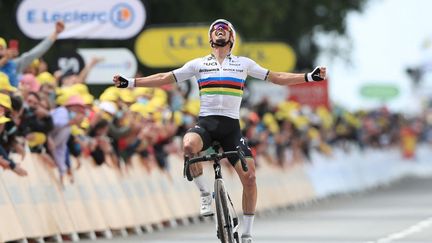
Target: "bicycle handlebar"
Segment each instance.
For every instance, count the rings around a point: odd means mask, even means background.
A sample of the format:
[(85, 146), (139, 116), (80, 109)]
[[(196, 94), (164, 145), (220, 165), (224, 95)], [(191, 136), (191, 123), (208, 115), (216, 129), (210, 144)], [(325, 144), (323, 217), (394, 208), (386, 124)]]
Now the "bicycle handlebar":
[(241, 163), (243, 171), (246, 172), (248, 171), (248, 168), (246, 160), (244, 157), (244, 153), (240, 147), (241, 146), (237, 146), (237, 151), (230, 151), (219, 153), (213, 153), (206, 155), (197, 157), (187, 160), (185, 160), (184, 171), (184, 176), (190, 181), (194, 180), (193, 179), (191, 175), (190, 176), (189, 167), (190, 165), (195, 163), (207, 161), (215, 161), (223, 159), (233, 155), (238, 157)]

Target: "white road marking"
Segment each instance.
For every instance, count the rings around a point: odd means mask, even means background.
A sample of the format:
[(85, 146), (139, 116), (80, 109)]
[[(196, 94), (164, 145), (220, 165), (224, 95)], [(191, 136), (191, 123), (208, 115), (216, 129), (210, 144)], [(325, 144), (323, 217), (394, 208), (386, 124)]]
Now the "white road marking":
[(394, 240), (399, 240), (407, 237), (413, 234), (418, 233), (426, 229), (427, 228), (432, 226), (432, 217), (431, 217), (417, 223), (417, 224), (411, 226), (399, 232), (394, 233), (387, 236), (383, 238), (381, 238), (375, 241), (369, 241), (364, 243), (388, 243), (396, 241)]

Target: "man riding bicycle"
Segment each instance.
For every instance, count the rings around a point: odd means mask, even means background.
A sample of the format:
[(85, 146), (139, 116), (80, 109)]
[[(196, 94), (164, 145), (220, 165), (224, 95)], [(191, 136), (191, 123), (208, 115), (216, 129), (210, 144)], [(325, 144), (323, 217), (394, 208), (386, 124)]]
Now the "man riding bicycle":
[[(186, 133), (183, 139), (183, 150), (186, 159), (191, 158), (210, 147), (214, 141), (218, 141), (224, 151), (234, 151), (238, 145), (243, 149), (250, 170), (244, 172), (237, 158), (229, 158), (229, 162), (234, 166), (243, 186), (243, 227), (242, 242), (252, 242), (251, 234), (257, 199), (257, 190), (255, 174), (255, 164), (246, 141), (241, 134), (239, 122), (239, 113), (245, 81), (248, 75), (258, 79), (265, 80), (281, 85), (290, 85), (308, 82), (321, 81), (325, 79), (326, 67), (317, 67), (310, 73), (298, 73), (274, 72), (263, 68), (249, 58), (231, 55), (231, 51), (235, 43), (236, 35), (235, 29), (229, 21), (222, 19), (218, 19), (211, 24), (209, 30), (209, 41), (212, 48), (212, 54), (189, 61), (182, 67), (172, 71), (133, 79), (129, 78), (125, 79), (119, 75), (113, 76), (113, 81), (118, 88), (136, 87), (155, 87), (187, 80), (195, 76), (199, 85), (200, 97), (200, 111), (197, 124)], [(201, 194), (201, 214), (205, 216), (212, 214), (211, 204), (212, 196), (204, 182), (202, 165), (198, 163), (190, 166), (190, 172)]]

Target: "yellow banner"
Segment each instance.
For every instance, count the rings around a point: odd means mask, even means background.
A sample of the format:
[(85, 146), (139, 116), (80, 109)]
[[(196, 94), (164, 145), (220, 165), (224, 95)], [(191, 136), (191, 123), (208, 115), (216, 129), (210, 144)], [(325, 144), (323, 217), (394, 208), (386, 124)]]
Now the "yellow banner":
[[(208, 26), (193, 26), (189, 27), (169, 27), (151, 28), (147, 29), (138, 36), (135, 45), (135, 52), (140, 62), (146, 66), (154, 68), (169, 67), (179, 67), (188, 61), (200, 57), (205, 56), (211, 53), (211, 48), (209, 43), (208, 30)], [(239, 34), (236, 37), (236, 45), (233, 54), (236, 54), (240, 43)]]
[(293, 70), (295, 66), (296, 62), (296, 56), (294, 51), (288, 44), (281, 42), (244, 42), (240, 47), (240, 55), (248, 57), (252, 59), (265, 68), (269, 69), (273, 71), (283, 71), (288, 72)]

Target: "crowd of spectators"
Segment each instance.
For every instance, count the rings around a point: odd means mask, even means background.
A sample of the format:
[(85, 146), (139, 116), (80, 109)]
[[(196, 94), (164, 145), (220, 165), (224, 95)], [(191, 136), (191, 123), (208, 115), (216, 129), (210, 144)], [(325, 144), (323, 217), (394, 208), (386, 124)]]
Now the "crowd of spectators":
[[(172, 84), (159, 88), (118, 89), (110, 86), (98, 98), (92, 95), (85, 83), (88, 72), (102, 60), (96, 57), (79, 73), (55, 71), (49, 72), (42, 56), (53, 44), (57, 37), (64, 29), (64, 23), (57, 22), (53, 33), (34, 48), (20, 55), (16, 50), (8, 48), (4, 39), (0, 38), (0, 166), (11, 170), (24, 177), (27, 173), (18, 161), (10, 160), (10, 153), (20, 154), (23, 159), (27, 151), (38, 154), (46, 164), (58, 168), (60, 184), (68, 178), (73, 182), (73, 171), (78, 168), (81, 156), (91, 156), (95, 164), (100, 165), (105, 163), (116, 168), (127, 168), (133, 155), (137, 154), (148, 167), (152, 163), (163, 169), (169, 168), (167, 158), (170, 153), (175, 153), (181, 156), (181, 149), (175, 138), (180, 137), (194, 125), (199, 111), (199, 100), (190, 98), (189, 90), (185, 91)], [(329, 108), (322, 106), (312, 109), (292, 101), (284, 101), (273, 107), (267, 100), (263, 99), (260, 103), (253, 105), (245, 103), (241, 111), (241, 128), (255, 156), (265, 156), (273, 165), (284, 167), (305, 161), (311, 162), (311, 151), (315, 150), (326, 156), (332, 156), (333, 147), (340, 147), (347, 151), (356, 146), (360, 149), (367, 147), (384, 148), (406, 144), (403, 139), (411, 136), (407, 146), (413, 146), (418, 141), (432, 142), (432, 111), (426, 109), (422, 116), (407, 118), (400, 114), (391, 113), (384, 108), (370, 111), (349, 112), (338, 107)], [(71, 161), (78, 161), (78, 165), (73, 165)], [(78, 160), (71, 160), (72, 155)]]

